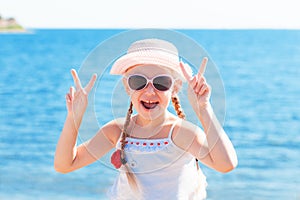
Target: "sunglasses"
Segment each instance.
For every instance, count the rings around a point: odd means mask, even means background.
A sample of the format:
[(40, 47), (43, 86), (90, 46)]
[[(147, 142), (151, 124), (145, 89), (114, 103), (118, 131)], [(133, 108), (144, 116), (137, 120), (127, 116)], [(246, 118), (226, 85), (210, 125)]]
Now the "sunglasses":
[(166, 91), (170, 89), (173, 85), (173, 81), (174, 82), (172, 77), (168, 75), (160, 75), (156, 76), (151, 79), (149, 79), (143, 75), (138, 74), (134, 74), (127, 77), (127, 82), (130, 88), (130, 89), (138, 91), (144, 89), (149, 83), (150, 82), (156, 90), (161, 91)]

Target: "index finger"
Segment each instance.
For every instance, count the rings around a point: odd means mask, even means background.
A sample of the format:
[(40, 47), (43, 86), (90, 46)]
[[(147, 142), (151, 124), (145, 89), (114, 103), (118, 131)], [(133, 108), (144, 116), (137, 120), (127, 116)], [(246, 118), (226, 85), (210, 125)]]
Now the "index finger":
[(208, 58), (206, 57), (204, 57), (201, 63), (200, 68), (198, 74), (198, 76), (202, 76), (205, 72), (207, 63), (208, 62)]
[(82, 89), (81, 83), (77, 73), (75, 69), (72, 69), (71, 72), (74, 82), (76, 89)]
[(192, 78), (192, 74), (188, 72), (185, 66), (183, 65), (186, 65), (182, 62), (180, 62), (180, 68), (183, 74), (187, 81), (190, 81)]

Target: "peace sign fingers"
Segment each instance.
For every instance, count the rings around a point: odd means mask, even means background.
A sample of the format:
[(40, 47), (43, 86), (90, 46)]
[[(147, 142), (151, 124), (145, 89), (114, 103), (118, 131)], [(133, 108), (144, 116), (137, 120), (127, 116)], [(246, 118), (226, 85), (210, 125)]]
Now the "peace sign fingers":
[(67, 107), (68, 111), (75, 113), (76, 117), (80, 118), (81, 117), (82, 117), (84, 113), (88, 103), (88, 95), (91, 90), (96, 82), (97, 76), (96, 74), (93, 74), (87, 85), (83, 88), (81, 82), (75, 69), (71, 69), (71, 74), (72, 76), (74, 81), (75, 87), (71, 87), (68, 94), (66, 96), (67, 103)]
[(93, 74), (88, 84), (83, 88), (80, 80), (76, 71), (77, 70), (72, 69), (71, 72), (74, 82), (76, 89), (76, 90), (80, 90), (85, 89), (83, 90), (87, 93), (89, 93), (93, 87), (95, 82), (97, 78), (97, 75), (95, 74)]
[(189, 94), (189, 98), (191, 103), (195, 109), (199, 108), (199, 106), (202, 107), (207, 105), (209, 101), (211, 91), (210, 87), (207, 83), (205, 78), (204, 75), (208, 61), (208, 57), (204, 57), (201, 63), (198, 73), (194, 76), (188, 71), (189, 67), (188, 65), (181, 62), (180, 65), (181, 70), (189, 85), (189, 91), (188, 89)]
[(193, 84), (195, 81), (200, 80), (203, 76), (205, 72), (207, 63), (208, 62), (208, 58), (206, 57), (204, 57), (202, 61), (198, 72), (197, 75), (193, 76), (192, 77), (192, 73), (188, 70), (189, 66), (186, 67), (187, 64), (186, 64), (182, 62), (180, 62), (180, 67), (183, 74), (186, 79), (189, 83), (189, 84)]

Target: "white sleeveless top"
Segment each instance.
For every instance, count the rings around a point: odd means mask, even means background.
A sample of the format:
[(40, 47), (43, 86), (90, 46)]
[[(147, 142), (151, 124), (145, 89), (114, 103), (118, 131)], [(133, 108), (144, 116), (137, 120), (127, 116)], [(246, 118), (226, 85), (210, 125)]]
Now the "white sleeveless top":
[[(197, 168), (195, 158), (189, 153), (176, 146), (171, 139), (172, 133), (176, 123), (174, 123), (167, 138), (159, 139), (147, 139), (127, 138), (126, 140), (125, 153), (127, 162), (135, 176), (138, 182), (139, 190), (141, 192), (133, 191), (132, 190), (127, 180), (124, 166), (121, 167), (119, 175), (112, 187), (107, 193), (109, 198), (112, 200), (131, 200), (135, 199), (142, 200), (153, 200), (157, 199), (164, 200), (192, 200), (190, 199), (200, 200), (206, 198), (206, 178), (199, 167), (199, 171)], [(116, 148), (120, 148), (120, 143), (119, 141)]]

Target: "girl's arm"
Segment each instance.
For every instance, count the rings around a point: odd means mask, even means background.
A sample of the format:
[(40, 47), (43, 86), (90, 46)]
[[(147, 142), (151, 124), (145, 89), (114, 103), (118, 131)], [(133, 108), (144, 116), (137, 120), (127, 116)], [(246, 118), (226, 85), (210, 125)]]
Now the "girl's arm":
[[(204, 132), (206, 136), (206, 141), (203, 145), (207, 145), (208, 151), (207, 157), (204, 153), (204, 158), (202, 155), (202, 160), (210, 163), (208, 164), (215, 169), (221, 172), (227, 172), (233, 170), (237, 165), (237, 156), (233, 145), (222, 127), (219, 122), (210, 104), (209, 103), (206, 107), (200, 108), (197, 114), (198, 118), (199, 118), (204, 129)], [(196, 137), (200, 137), (197, 134)], [(202, 154), (203, 155), (203, 151)]]
[(118, 124), (116, 120), (110, 122), (102, 127), (93, 138), (82, 144), (77, 147), (76, 144), (77, 136), (78, 132), (74, 128), (69, 129), (68, 127), (71, 122), (68, 122), (68, 116), (66, 122), (57, 145), (55, 156), (54, 166), (56, 171), (63, 173), (67, 173), (83, 167), (88, 165), (94, 162), (100, 158), (112, 149), (115, 145), (120, 135), (121, 131)]
[(209, 101), (211, 92), (211, 89), (207, 83), (203, 75), (204, 74), (207, 61), (207, 58), (204, 58), (200, 67), (199, 73), (192, 77), (185, 71), (184, 63), (181, 63), (181, 68), (186, 78), (189, 82), (189, 100), (204, 129), (205, 136), (199, 130), (193, 132), (193, 141), (190, 146), (190, 150), (195, 156), (206, 164), (215, 169), (222, 172), (227, 172), (235, 168), (237, 164), (237, 156), (234, 148), (231, 142), (217, 118)]
[(63, 173), (67, 173), (72, 165), (74, 159), (75, 159), (77, 152), (76, 145), (77, 141), (78, 129), (75, 125), (74, 120), (72, 114), (68, 114), (62, 131), (56, 147), (55, 157), (54, 158), (54, 167), (56, 171)]
[(77, 141), (78, 131), (84, 114), (88, 103), (88, 95), (92, 88), (96, 80), (96, 75), (93, 75), (86, 87), (82, 87), (76, 71), (72, 69), (71, 73), (73, 77), (76, 88), (71, 87), (69, 92), (66, 96), (66, 103), (68, 112), (64, 126), (57, 144), (54, 161), (54, 166), (57, 172), (66, 173), (77, 169), (87, 165), (93, 162), (101, 157), (113, 147), (113, 141), (110, 140), (111, 134), (107, 133), (117, 133), (118, 127), (115, 121), (109, 123), (100, 129), (96, 135), (92, 139), (81, 145), (77, 147)]

